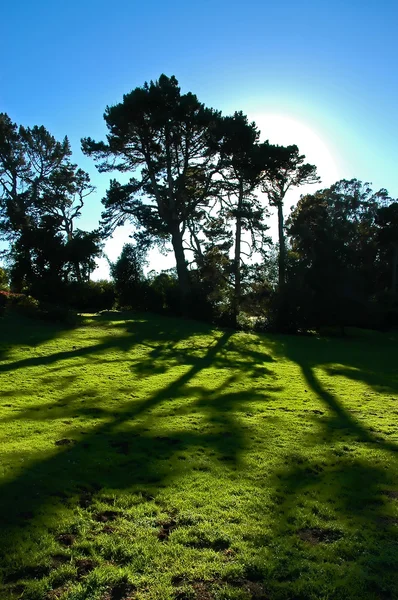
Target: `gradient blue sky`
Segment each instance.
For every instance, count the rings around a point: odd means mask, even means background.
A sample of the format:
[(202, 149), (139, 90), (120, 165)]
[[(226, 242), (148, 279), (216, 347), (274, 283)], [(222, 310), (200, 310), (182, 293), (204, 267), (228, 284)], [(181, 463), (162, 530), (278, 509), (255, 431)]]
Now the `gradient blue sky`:
[[(104, 138), (105, 129), (102, 117), (105, 106), (120, 101), (125, 93), (162, 73), (175, 74), (183, 90), (195, 92), (201, 101), (226, 113), (241, 109), (258, 122), (264, 138), (276, 143), (297, 143), (308, 159), (317, 164), (325, 186), (340, 178), (356, 178), (372, 182), (374, 188), (386, 187), (392, 196), (398, 197), (398, 44), (397, 39), (398, 5), (396, 1), (370, 0), (257, 2), (210, 1), (194, 2), (148, 0), (144, 2), (121, 0), (114, 2), (83, 0), (57, 1), (7, 1), (1, 10), (2, 30), (0, 42), (0, 111), (6, 111), (15, 122), (26, 125), (43, 124), (57, 137), (69, 136), (76, 162), (90, 173), (97, 190), (87, 203), (80, 224), (82, 228), (95, 228), (101, 211), (101, 200), (110, 175), (98, 175), (91, 160), (80, 154), (80, 137)], [(119, 231), (106, 248), (113, 259), (126, 238), (126, 232)]]

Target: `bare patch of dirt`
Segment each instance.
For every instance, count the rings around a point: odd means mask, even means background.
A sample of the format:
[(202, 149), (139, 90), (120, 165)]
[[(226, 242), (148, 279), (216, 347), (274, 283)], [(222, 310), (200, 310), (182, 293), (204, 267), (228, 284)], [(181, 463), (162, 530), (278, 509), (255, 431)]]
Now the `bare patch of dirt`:
[(267, 598), (264, 586), (261, 583), (244, 579), (234, 582), (233, 586), (243, 590), (250, 594), (251, 600), (267, 600)]
[(136, 587), (129, 583), (125, 582), (120, 582), (105, 592), (105, 594), (102, 598), (102, 600), (131, 600), (135, 597)]
[(98, 513), (95, 515), (95, 519), (99, 522), (106, 523), (106, 522), (115, 520), (120, 514), (119, 512), (110, 510), (106, 510), (108, 511), (103, 511)]
[(332, 543), (336, 541), (342, 537), (342, 533), (336, 530), (331, 529), (311, 528), (303, 528), (297, 532), (299, 536), (302, 540), (314, 545), (321, 543)]
[(54, 554), (52, 557), (52, 565), (55, 569), (64, 564), (68, 562), (70, 562), (70, 558), (68, 555), (62, 554), (58, 553), (60, 554)]
[(397, 526), (398, 524), (398, 519), (397, 517), (387, 516), (382, 516), (378, 518), (378, 522), (382, 525), (387, 526)]
[(195, 600), (213, 600), (214, 596), (211, 592), (209, 584), (205, 582), (197, 582), (192, 585), (192, 587), (195, 593)]
[(176, 600), (205, 600), (214, 600), (215, 596), (214, 594), (217, 589), (219, 591), (228, 585), (236, 589), (244, 590), (250, 596), (251, 600), (267, 600), (265, 589), (261, 583), (245, 579), (239, 579), (227, 582), (223, 580), (197, 581), (189, 582), (180, 576), (172, 578), (172, 584), (178, 588), (184, 584), (189, 586), (189, 588), (177, 590), (175, 596)]
[(383, 495), (388, 497), (392, 499), (398, 499), (398, 491), (390, 490), (386, 490), (382, 492)]
[(227, 548), (221, 553), (225, 556), (226, 560), (231, 560), (236, 556), (236, 552), (232, 549), (231, 548)]
[(67, 534), (61, 534), (56, 538), (58, 542), (67, 547), (68, 547), (72, 546), (75, 541), (76, 537), (75, 535), (66, 533)]
[(175, 519), (171, 518), (166, 521), (161, 521), (157, 522), (157, 524), (160, 528), (158, 534), (158, 539), (161, 541), (168, 541), (171, 532), (177, 527), (177, 523)]
[(61, 439), (56, 441), (55, 444), (56, 446), (60, 446), (69, 445), (73, 444), (73, 440), (72, 440), (68, 438), (63, 438)]
[(93, 570), (94, 570), (97, 565), (97, 563), (90, 559), (78, 559), (75, 563), (77, 568), (78, 576), (78, 577), (82, 577), (86, 575)]
[(57, 600), (61, 598), (65, 594), (67, 590), (67, 586), (63, 586), (52, 590), (48, 591), (46, 595), (46, 600)]
[(78, 503), (81, 508), (87, 508), (92, 505), (93, 499), (93, 493), (88, 491), (84, 491), (81, 495)]

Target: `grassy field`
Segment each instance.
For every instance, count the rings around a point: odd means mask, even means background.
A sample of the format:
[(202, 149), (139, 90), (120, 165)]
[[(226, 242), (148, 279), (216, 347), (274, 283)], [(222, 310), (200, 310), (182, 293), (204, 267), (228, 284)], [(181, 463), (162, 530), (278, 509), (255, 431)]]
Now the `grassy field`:
[(145, 315), (134, 318), (117, 315), (88, 317), (74, 330), (32, 321), (0, 320), (0, 500), (2, 580), (0, 598), (87, 600), (168, 599), (182, 600), (379, 599), (398, 599), (398, 363), (397, 338), (388, 334), (355, 332), (347, 339), (254, 335), (212, 329), (204, 324)]

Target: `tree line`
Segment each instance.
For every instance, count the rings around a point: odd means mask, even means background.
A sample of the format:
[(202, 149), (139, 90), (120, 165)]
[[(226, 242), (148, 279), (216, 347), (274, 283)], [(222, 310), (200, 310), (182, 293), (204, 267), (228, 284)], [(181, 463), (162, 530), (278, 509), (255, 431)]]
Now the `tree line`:
[[(129, 92), (119, 104), (106, 107), (104, 117), (108, 132), (105, 141), (82, 138), (82, 152), (93, 158), (99, 171), (127, 174), (122, 183), (113, 177), (102, 201), (104, 209), (97, 229), (88, 233), (75, 227), (86, 198), (95, 191), (87, 174), (72, 162), (68, 138), (59, 143), (44, 127), (19, 127), (5, 114), (0, 114), (0, 236), (5, 243), (11, 289), (47, 302), (68, 303), (81, 310), (86, 302), (102, 307), (98, 295), (109, 308), (116, 298), (119, 306), (172, 312), (235, 326), (250, 322), (265, 328), (286, 331), (307, 330), (329, 325), (387, 326), (397, 324), (398, 205), (384, 189), (374, 192), (367, 183), (343, 180), (326, 189), (302, 196), (284, 223), (285, 196), (290, 189), (321, 182), (315, 165), (309, 164), (296, 145), (282, 146), (261, 142), (258, 128), (239, 110), (229, 117), (203, 105), (193, 93), (183, 94), (175, 77), (163, 76)], [(88, 282), (105, 239), (125, 222), (133, 225), (132, 243), (126, 245), (116, 263), (111, 265), (113, 288)], [(176, 263), (175, 272), (143, 276), (146, 252), (153, 247), (164, 249), (171, 243)], [(278, 243), (274, 246), (269, 236), (269, 207), (276, 208), (278, 219)]]

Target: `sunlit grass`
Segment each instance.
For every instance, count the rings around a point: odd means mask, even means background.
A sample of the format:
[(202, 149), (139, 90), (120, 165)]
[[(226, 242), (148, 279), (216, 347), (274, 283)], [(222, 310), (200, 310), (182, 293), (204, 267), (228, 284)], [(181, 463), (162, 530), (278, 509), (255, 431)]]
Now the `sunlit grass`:
[(88, 317), (73, 331), (33, 322), (2, 321), (0, 353), (1, 544), (3, 576), (0, 598), (91, 600), (154, 599), (291, 599), (396, 598), (398, 594), (396, 567), (398, 519), (397, 447), (398, 379), (396, 340), (393, 336), (356, 332), (348, 339), (253, 335), (216, 330), (198, 323), (148, 316), (139, 318), (117, 315), (108, 317)]

